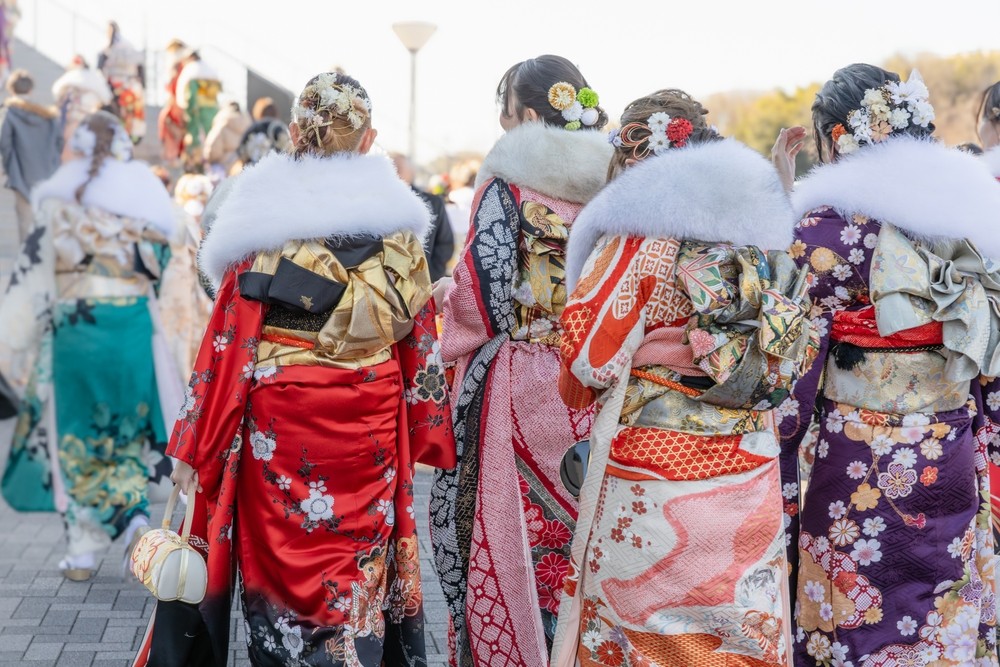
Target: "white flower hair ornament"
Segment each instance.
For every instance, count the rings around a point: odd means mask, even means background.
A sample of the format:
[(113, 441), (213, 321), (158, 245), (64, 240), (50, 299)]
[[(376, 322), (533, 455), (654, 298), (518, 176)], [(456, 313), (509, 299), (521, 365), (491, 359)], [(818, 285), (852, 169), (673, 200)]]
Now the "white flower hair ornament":
[(832, 128), (831, 136), (840, 154), (848, 154), (857, 150), (861, 145), (879, 143), (895, 133), (912, 126), (927, 128), (935, 118), (935, 112), (928, 100), (929, 92), (918, 71), (913, 69), (907, 81), (889, 82), (879, 88), (867, 89), (861, 101), (861, 106), (848, 114), (847, 119), (850, 129), (839, 123)]
[(595, 125), (600, 118), (600, 113), (597, 108), (599, 104), (599, 95), (592, 89), (586, 86), (578, 91), (573, 85), (567, 82), (562, 81), (554, 84), (549, 88), (548, 95), (549, 104), (560, 112), (566, 123), (563, 127), (568, 130), (577, 130), (584, 126), (591, 127)]
[(684, 148), (694, 130), (693, 124), (687, 119), (679, 116), (672, 117), (665, 112), (655, 112), (649, 116), (646, 122), (631, 122), (609, 133), (608, 142), (617, 149), (631, 149), (632, 156), (638, 160), (646, 159), (650, 154), (659, 155), (671, 148)]
[(371, 115), (371, 102), (365, 90), (359, 86), (341, 82), (338, 73), (325, 73), (319, 75), (314, 82), (307, 86), (299, 96), (292, 110), (292, 117), (303, 133), (310, 131), (316, 132), (318, 138), (320, 129), (333, 124), (333, 118), (346, 119), (354, 130), (360, 129)]
[[(97, 144), (97, 138), (95, 134), (86, 123), (81, 123), (74, 132), (70, 142), (71, 150), (87, 158), (92, 158)], [(131, 160), (133, 156), (133, 142), (121, 125), (116, 125), (110, 148), (110, 154), (114, 159), (124, 162)]]

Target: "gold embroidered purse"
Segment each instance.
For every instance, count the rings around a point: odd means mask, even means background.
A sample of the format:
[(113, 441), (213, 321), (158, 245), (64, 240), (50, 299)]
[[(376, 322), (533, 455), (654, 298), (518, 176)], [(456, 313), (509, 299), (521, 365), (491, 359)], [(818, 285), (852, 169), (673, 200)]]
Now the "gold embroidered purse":
[(181, 535), (170, 528), (170, 522), (180, 491), (180, 486), (174, 486), (167, 503), (161, 528), (149, 530), (141, 536), (131, 555), (131, 570), (136, 577), (158, 600), (165, 601), (177, 600), (198, 605), (204, 598), (207, 587), (207, 567), (203, 556), (189, 544), (191, 526), (193, 518), (194, 500), (190, 498), (187, 507)]

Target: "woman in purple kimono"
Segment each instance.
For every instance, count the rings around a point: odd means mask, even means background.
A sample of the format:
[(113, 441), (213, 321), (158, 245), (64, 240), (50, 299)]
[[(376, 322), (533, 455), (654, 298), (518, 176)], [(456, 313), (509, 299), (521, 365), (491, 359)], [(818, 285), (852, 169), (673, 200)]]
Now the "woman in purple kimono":
[[(1000, 239), (994, 222), (1000, 206), (1000, 190), (980, 160), (932, 141), (934, 111), (917, 72), (904, 82), (894, 73), (860, 63), (839, 70), (820, 90), (812, 107), (814, 130), (823, 164), (796, 185), (791, 199), (800, 220), (790, 252), (799, 264), (811, 268), (813, 317), (823, 337), (819, 360), (793, 389), (793, 399), (778, 410), (784, 450), (783, 490), (794, 572), (796, 664), (865, 667), (897, 665), (974, 666), (997, 665), (995, 554), (990, 522), (987, 457), (1000, 431), (1000, 366), (1000, 262)], [(787, 174), (806, 131), (783, 131), (775, 147), (776, 165)], [(800, 454), (812, 469), (799, 480)]]

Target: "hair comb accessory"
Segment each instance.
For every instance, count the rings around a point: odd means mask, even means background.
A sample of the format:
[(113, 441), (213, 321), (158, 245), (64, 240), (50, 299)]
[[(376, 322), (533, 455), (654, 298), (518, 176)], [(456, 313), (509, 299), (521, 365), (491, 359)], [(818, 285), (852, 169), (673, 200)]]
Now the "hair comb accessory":
[(890, 82), (880, 87), (866, 90), (858, 108), (850, 112), (847, 117), (849, 131), (842, 123), (832, 127), (831, 136), (840, 154), (848, 154), (855, 151), (863, 144), (879, 143), (898, 131), (915, 126), (927, 128), (936, 116), (933, 107), (928, 100), (929, 92), (918, 71), (913, 69), (907, 81)]
[(354, 130), (361, 129), (371, 112), (371, 102), (364, 89), (347, 83), (341, 83), (337, 73), (323, 73), (318, 76), (315, 81), (303, 90), (292, 109), (292, 117), (303, 132), (314, 131), (318, 138), (321, 128), (334, 124), (333, 118), (345, 118)]
[(672, 117), (664, 112), (657, 112), (650, 115), (646, 123), (636, 121), (627, 124), (620, 129), (609, 134), (609, 143), (618, 148), (630, 148), (634, 158), (638, 160), (645, 159), (651, 153), (658, 155), (670, 148), (681, 148), (685, 146), (694, 129), (693, 125), (688, 119), (681, 117)]
[(548, 100), (550, 105), (560, 112), (566, 123), (564, 128), (568, 130), (576, 130), (584, 126), (590, 127), (596, 124), (601, 116), (596, 107), (599, 103), (599, 96), (594, 90), (588, 87), (584, 87), (577, 91), (572, 84), (562, 81), (552, 85), (548, 92)]

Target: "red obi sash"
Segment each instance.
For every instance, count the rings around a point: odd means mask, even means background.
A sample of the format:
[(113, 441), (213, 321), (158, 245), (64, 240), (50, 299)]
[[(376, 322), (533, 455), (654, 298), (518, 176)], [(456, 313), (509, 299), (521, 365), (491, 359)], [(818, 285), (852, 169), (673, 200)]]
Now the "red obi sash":
[(910, 348), (941, 345), (943, 340), (942, 322), (933, 322), (917, 327), (900, 331), (886, 337), (880, 336), (876, 323), (874, 306), (868, 306), (860, 310), (838, 311), (834, 313), (831, 337), (833, 341), (846, 343), (866, 349), (891, 349)]

